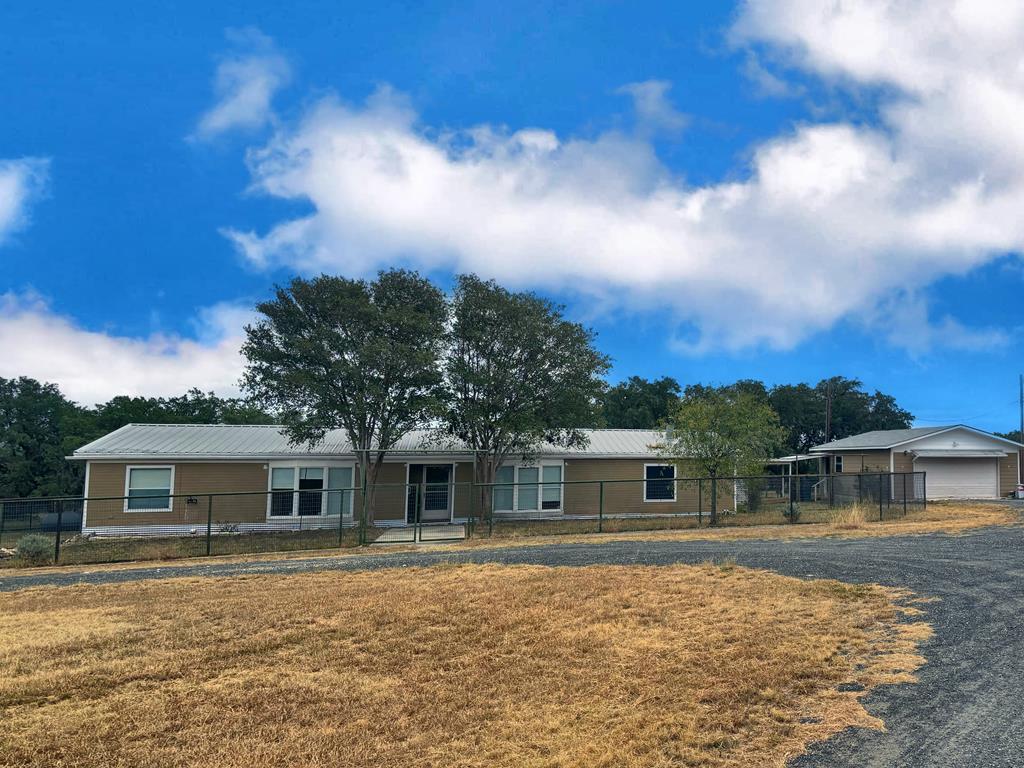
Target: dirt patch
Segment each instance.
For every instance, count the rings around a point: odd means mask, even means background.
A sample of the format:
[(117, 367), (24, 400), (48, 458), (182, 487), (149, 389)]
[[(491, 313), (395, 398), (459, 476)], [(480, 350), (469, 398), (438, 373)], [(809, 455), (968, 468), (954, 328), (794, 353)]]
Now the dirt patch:
[(865, 692), (880, 684), (910, 682), (921, 661), (916, 644), (930, 633), (904, 593), (880, 587), (800, 580), (732, 566), (562, 568), (485, 565), (366, 572), (155, 581), (116, 585), (27, 590), (0, 596), (0, 707), (5, 725), (0, 734), (0, 765), (307, 766), (753, 766), (780, 765), (813, 742), (851, 726), (880, 727), (859, 703)]

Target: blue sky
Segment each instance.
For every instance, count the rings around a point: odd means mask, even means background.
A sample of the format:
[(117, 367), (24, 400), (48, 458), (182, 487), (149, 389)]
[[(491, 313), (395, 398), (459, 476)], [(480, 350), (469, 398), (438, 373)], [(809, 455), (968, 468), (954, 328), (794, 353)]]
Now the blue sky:
[(172, 8), (123, 3), (7, 5), (0, 13), (0, 264), (0, 374), (47, 378), (86, 404), (120, 393), (170, 395), (194, 384), (228, 393), (238, 376), (237, 340), (249, 306), (295, 273), (367, 274), (393, 264), (414, 266), (445, 282), (463, 268), (554, 297), (598, 331), (600, 346), (614, 358), (613, 377), (673, 375), (684, 383), (758, 378), (770, 383), (808, 381), (839, 373), (893, 394), (925, 424), (962, 421), (998, 431), (1016, 427), (1016, 375), (1023, 366), (1020, 202), (1024, 202), (1024, 148), (1010, 132), (1024, 113), (1024, 86), (1014, 73), (1024, 41), (1024, 19), (1011, 3), (978, 4), (977, 13), (947, 2), (911, 4), (895, 19), (884, 3), (866, 0), (853, 13), (802, 0), (745, 3), (178, 3)]

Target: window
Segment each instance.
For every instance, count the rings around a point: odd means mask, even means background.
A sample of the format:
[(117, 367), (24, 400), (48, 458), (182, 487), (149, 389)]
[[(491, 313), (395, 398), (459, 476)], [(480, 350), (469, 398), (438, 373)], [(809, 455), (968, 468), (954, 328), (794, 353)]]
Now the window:
[(511, 484), (515, 482), (515, 466), (502, 466), (497, 470), (495, 478), (495, 483), (508, 483), (511, 485), (496, 485), (494, 489), (493, 498), (493, 507), (494, 511), (512, 511), (514, 508), (515, 487)]
[(542, 491), (542, 509), (547, 510), (557, 510), (561, 509), (561, 491), (562, 469), (561, 465), (546, 465), (542, 467), (542, 478), (545, 484)]
[(835, 467), (835, 473), (843, 473), (843, 457), (838, 455), (834, 457)]
[(537, 509), (538, 495), (538, 487), (536, 483), (539, 478), (539, 469), (536, 467), (518, 467), (518, 484), (516, 489), (518, 495), (516, 507), (517, 511), (528, 511)]
[(170, 511), (172, 507), (171, 498), (173, 483), (173, 467), (156, 467), (149, 466), (145, 467), (127, 467), (125, 511)]
[(321, 515), (324, 504), (324, 469), (319, 467), (315, 468), (303, 467), (298, 470), (299, 476), (299, 489), (297, 509), (297, 515), (304, 516)]
[(295, 481), (295, 468), (272, 468), (271, 473), (271, 495), (270, 516), (291, 516), (293, 509), (293, 492)]
[(675, 487), (675, 465), (646, 464), (644, 468), (644, 502), (668, 502), (675, 501), (676, 496)]
[(343, 514), (347, 516), (352, 516), (353, 494), (353, 467), (331, 467), (328, 471), (327, 515), (338, 515)]
[(354, 468), (350, 466), (272, 466), (270, 472), (270, 497), (268, 505), (268, 516), (273, 517), (338, 515), (352, 516)]
[(506, 465), (499, 468), (496, 474), (493, 496), (493, 510), (497, 512), (513, 512), (557, 511), (562, 509), (562, 485), (563, 469), (561, 463), (527, 466)]

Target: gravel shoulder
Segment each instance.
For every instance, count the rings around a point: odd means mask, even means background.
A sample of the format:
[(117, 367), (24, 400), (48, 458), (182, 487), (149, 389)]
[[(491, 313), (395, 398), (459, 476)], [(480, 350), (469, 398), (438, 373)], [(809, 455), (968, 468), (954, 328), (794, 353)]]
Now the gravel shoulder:
[(886, 538), (707, 541), (619, 541), (599, 544), (569, 543), (522, 547), (381, 553), (356, 557), (321, 557), (217, 564), (47, 573), (0, 576), (0, 592), (30, 587), (123, 582), (155, 578), (210, 577), (319, 571), (417, 567), (446, 563), (487, 562), (551, 565), (696, 563), (729, 560), (744, 566), (767, 569), (788, 575), (905, 587), (930, 600), (921, 606), (936, 635), (921, 648), (928, 662), (921, 671), (919, 684), (881, 688), (864, 699), (868, 711), (884, 719), (888, 732), (852, 730), (816, 747), (793, 763), (797, 766), (940, 766), (944, 768), (1024, 765), (1024, 527), (985, 528), (963, 536), (925, 535)]

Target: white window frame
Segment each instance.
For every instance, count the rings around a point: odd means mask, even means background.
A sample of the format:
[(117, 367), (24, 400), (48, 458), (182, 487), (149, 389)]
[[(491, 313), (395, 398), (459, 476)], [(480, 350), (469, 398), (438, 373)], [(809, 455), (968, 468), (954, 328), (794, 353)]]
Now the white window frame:
[[(145, 465), (126, 465), (125, 469), (124, 498), (124, 506), (123, 511), (127, 514), (134, 514), (154, 512), (169, 512), (173, 511), (175, 482), (175, 465), (156, 465), (149, 464)], [(131, 471), (137, 469), (170, 469), (170, 484), (168, 496), (168, 506), (163, 508), (131, 509), (129, 507)]]
[[(645, 463), (643, 466), (643, 503), (675, 503), (677, 499), (678, 469), (675, 464), (662, 462), (660, 463)], [(672, 497), (668, 499), (649, 499), (647, 495), (648, 491), (648, 481), (668, 480), (670, 478), (664, 478), (648, 479), (646, 470), (650, 467), (671, 467), (673, 470), (673, 476), (671, 479)]]
[[(560, 514), (564, 513), (565, 465), (564, 460), (544, 460), (533, 462), (519, 460), (519, 461), (504, 462), (501, 467), (512, 467), (514, 471), (513, 479), (512, 510), (493, 510), (494, 514), (512, 515), (516, 514), (541, 513)], [(527, 483), (537, 486), (537, 507), (530, 509), (519, 509), (520, 469), (524, 468), (538, 468), (538, 479), (536, 483)], [(543, 490), (545, 484), (543, 480), (543, 470), (545, 466), (560, 466), (559, 499), (559, 505), (557, 509), (543, 509)]]
[[(297, 461), (281, 461), (269, 463), (267, 469), (267, 490), (266, 517), (267, 521), (298, 517), (299, 481), (299, 469), (320, 469), (323, 473), (323, 488), (319, 492), (321, 496), (321, 507), (318, 515), (310, 515), (306, 517), (333, 517), (327, 513), (328, 494), (332, 492), (328, 487), (330, 469), (350, 468), (352, 475), (352, 480), (355, 484), (356, 474), (356, 462)], [(274, 492), (286, 494), (287, 490), (273, 488), (273, 469), (293, 469), (292, 508), (290, 515), (272, 515), (272, 502)], [(348, 509), (342, 509), (341, 514), (342, 519), (351, 519), (353, 515), (355, 490), (348, 490)]]
[(832, 458), (834, 459), (833, 466), (833, 473), (838, 474), (843, 473), (844, 459), (843, 455), (836, 455)]

